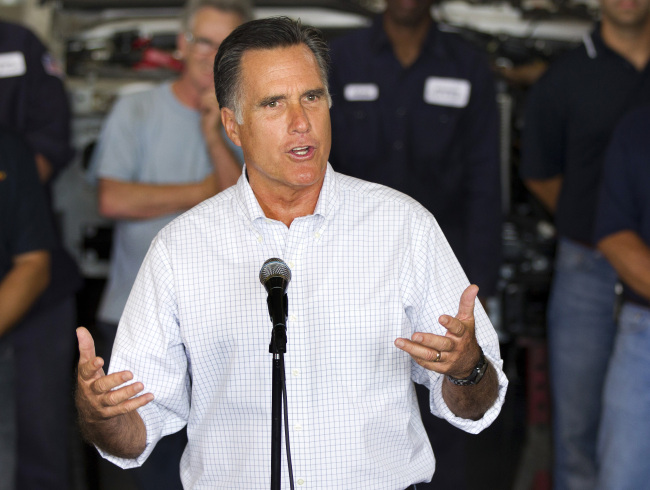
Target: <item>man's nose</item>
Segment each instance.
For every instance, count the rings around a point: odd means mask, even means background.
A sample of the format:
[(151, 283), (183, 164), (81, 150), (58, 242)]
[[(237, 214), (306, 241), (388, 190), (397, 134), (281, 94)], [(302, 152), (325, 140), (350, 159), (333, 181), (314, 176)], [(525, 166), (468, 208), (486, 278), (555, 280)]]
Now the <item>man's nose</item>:
[(296, 132), (301, 133), (308, 132), (310, 128), (310, 124), (309, 119), (307, 113), (305, 109), (302, 105), (298, 104), (290, 109), (290, 132)]

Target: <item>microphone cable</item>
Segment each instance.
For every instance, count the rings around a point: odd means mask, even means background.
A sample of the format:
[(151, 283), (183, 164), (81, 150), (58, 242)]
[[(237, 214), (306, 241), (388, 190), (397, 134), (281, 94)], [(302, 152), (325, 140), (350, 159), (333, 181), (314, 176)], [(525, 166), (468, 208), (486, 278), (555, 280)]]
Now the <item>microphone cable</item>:
[(282, 390), (284, 422), (286, 452), (289, 476), (290, 486), (291, 490), (294, 490), (294, 479), (292, 465), (290, 446), (288, 410), (287, 401), (286, 379), (285, 374), (284, 357), (282, 354), (281, 378)]

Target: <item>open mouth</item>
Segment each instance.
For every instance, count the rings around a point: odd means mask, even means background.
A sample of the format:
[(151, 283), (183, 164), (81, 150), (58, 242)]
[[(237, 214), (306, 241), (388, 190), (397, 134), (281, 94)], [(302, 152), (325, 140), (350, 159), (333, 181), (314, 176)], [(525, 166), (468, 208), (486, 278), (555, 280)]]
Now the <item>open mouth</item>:
[(305, 146), (303, 147), (298, 147), (291, 149), (291, 153), (297, 156), (306, 156), (312, 151), (313, 147), (309, 146)]

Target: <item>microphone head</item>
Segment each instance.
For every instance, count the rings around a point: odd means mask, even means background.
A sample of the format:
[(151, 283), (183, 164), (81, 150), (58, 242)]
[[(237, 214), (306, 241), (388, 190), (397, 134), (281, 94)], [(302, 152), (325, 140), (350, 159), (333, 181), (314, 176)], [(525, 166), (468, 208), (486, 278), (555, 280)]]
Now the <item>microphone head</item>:
[(289, 268), (283, 260), (276, 258), (272, 258), (265, 261), (260, 271), (259, 276), (260, 281), (268, 291), (272, 284), (277, 284), (279, 280), (282, 283), (285, 290), (291, 279), (291, 272)]

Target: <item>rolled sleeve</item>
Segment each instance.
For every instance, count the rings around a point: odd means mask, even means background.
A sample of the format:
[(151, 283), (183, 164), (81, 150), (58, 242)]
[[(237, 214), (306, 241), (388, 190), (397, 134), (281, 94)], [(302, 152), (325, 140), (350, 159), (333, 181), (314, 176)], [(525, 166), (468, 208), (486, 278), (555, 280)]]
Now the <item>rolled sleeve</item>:
[[(445, 335), (446, 329), (440, 325), (438, 319), (443, 314), (455, 316), (458, 310), (460, 296), (470, 284), (440, 229), (434, 222), (424, 246), (420, 246), (414, 255), (413, 268), (410, 272), (415, 278), (411, 297), (406, 302), (417, 304), (411, 316), (414, 324), (414, 331), (427, 332), (439, 335)], [(443, 375), (426, 369), (412, 361), (412, 380), (425, 385), (430, 389), (430, 409), (432, 414), (445, 419), (455, 426), (469, 433), (477, 433), (488, 427), (497, 417), (505, 400), (508, 382), (503, 370), (503, 362), (500, 355), (498, 337), (480, 302), (476, 301), (475, 310), (475, 332), (477, 340), (485, 355), (496, 371), (499, 384), (499, 393), (495, 402), (482, 418), (476, 421), (460, 418), (454, 415), (446, 404), (442, 396)]]
[(153, 392), (154, 400), (138, 410), (146, 427), (147, 439), (145, 451), (136, 459), (122, 459), (106, 455), (107, 459), (124, 468), (139, 466), (145, 461), (161, 437), (177, 432), (187, 424), (190, 408), (190, 384), (187, 358), (181, 337), (175, 293), (172, 267), (163, 243), (157, 237), (153, 242), (139, 272), (119, 325), (108, 373), (126, 370), (133, 372), (133, 379), (143, 383), (145, 392)]

